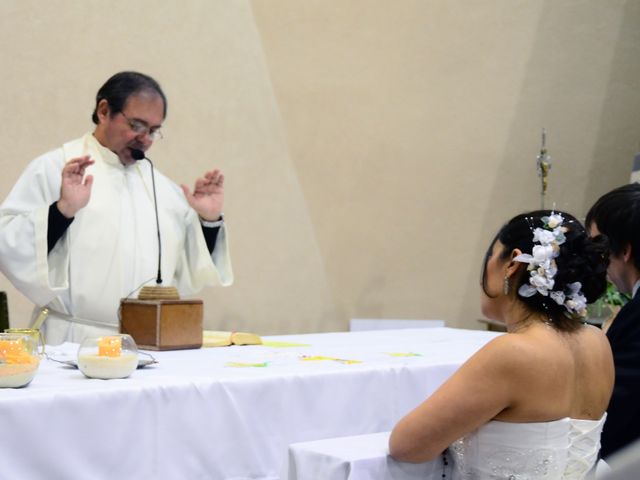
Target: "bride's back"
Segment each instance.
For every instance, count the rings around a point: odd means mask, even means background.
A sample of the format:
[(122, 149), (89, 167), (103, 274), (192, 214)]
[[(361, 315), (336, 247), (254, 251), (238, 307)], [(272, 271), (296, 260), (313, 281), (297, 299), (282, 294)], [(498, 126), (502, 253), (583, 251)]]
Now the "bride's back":
[(513, 383), (513, 403), (495, 416), (496, 420), (515, 422), (534, 422), (547, 421), (567, 417), (578, 419), (599, 420), (607, 408), (613, 387), (614, 377), (614, 367), (609, 343), (602, 331), (592, 326), (584, 326), (573, 332), (561, 332), (546, 324), (537, 324), (524, 332), (511, 335), (503, 340), (510, 340), (518, 350), (517, 373), (519, 380)]
[(511, 368), (502, 371), (508, 376), (520, 380), (505, 382), (510, 387), (505, 397), (510, 398), (508, 406), (491, 420), (451, 444), (449, 450), (455, 468), (454, 479), (523, 478), (537, 479), (548, 478), (568, 480), (583, 479), (597, 460), (600, 437), (606, 416), (605, 412), (612, 389), (614, 376), (610, 349), (607, 339), (598, 328), (584, 326), (573, 332), (560, 332), (548, 325), (537, 322), (524, 331), (501, 337), (495, 350), (493, 361), (512, 362)]

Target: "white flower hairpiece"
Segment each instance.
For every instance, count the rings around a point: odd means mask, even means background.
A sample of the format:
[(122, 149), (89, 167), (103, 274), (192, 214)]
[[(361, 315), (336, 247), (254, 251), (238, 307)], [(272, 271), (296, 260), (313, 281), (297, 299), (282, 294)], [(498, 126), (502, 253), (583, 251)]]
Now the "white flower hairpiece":
[(557, 267), (555, 259), (560, 253), (560, 247), (566, 240), (564, 233), (569, 229), (563, 226), (564, 219), (561, 215), (552, 212), (550, 216), (542, 217), (543, 228), (538, 227), (533, 230), (533, 242), (538, 244), (533, 247), (531, 254), (522, 254), (515, 257), (515, 261), (529, 264), (527, 269), (530, 273), (529, 282), (524, 284), (519, 288), (518, 293), (524, 297), (530, 297), (537, 293), (551, 298), (559, 305), (563, 305), (571, 316), (586, 317), (586, 299), (581, 291), (581, 282), (570, 283), (563, 291), (554, 290), (554, 278), (557, 272)]

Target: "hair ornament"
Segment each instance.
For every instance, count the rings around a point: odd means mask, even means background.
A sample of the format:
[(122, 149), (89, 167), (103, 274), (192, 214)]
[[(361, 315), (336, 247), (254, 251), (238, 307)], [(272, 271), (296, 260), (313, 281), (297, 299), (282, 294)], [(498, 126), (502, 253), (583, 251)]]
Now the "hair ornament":
[(517, 292), (523, 297), (530, 297), (537, 293), (550, 298), (560, 305), (564, 306), (569, 316), (586, 317), (586, 299), (580, 290), (582, 286), (580, 282), (569, 283), (564, 290), (554, 290), (554, 279), (557, 272), (557, 266), (555, 260), (560, 254), (560, 247), (566, 240), (564, 233), (568, 230), (563, 224), (564, 220), (561, 214), (552, 213), (548, 216), (542, 217), (543, 227), (532, 228), (532, 219), (527, 219), (533, 232), (533, 241), (534, 245), (531, 254), (520, 254), (513, 260), (528, 264), (529, 282), (522, 285)]

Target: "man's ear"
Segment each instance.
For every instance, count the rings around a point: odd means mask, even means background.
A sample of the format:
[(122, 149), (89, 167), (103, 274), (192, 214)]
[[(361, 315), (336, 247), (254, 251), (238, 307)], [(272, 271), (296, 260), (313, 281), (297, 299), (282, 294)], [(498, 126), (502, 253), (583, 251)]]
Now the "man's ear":
[(625, 263), (634, 263), (634, 258), (631, 245), (630, 244), (626, 244), (623, 248), (621, 254), (622, 257)]
[(101, 99), (98, 104), (96, 110), (97, 115), (99, 120), (99, 123), (102, 123), (110, 114), (110, 108), (107, 100), (105, 99)]

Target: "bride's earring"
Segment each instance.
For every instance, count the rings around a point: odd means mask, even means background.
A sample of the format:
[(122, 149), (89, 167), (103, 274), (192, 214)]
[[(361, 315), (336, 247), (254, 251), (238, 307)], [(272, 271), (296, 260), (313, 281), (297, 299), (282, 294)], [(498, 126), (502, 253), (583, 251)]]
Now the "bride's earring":
[(503, 287), (503, 291), (504, 295), (509, 295), (510, 289), (510, 284), (509, 277), (505, 276), (504, 278)]

